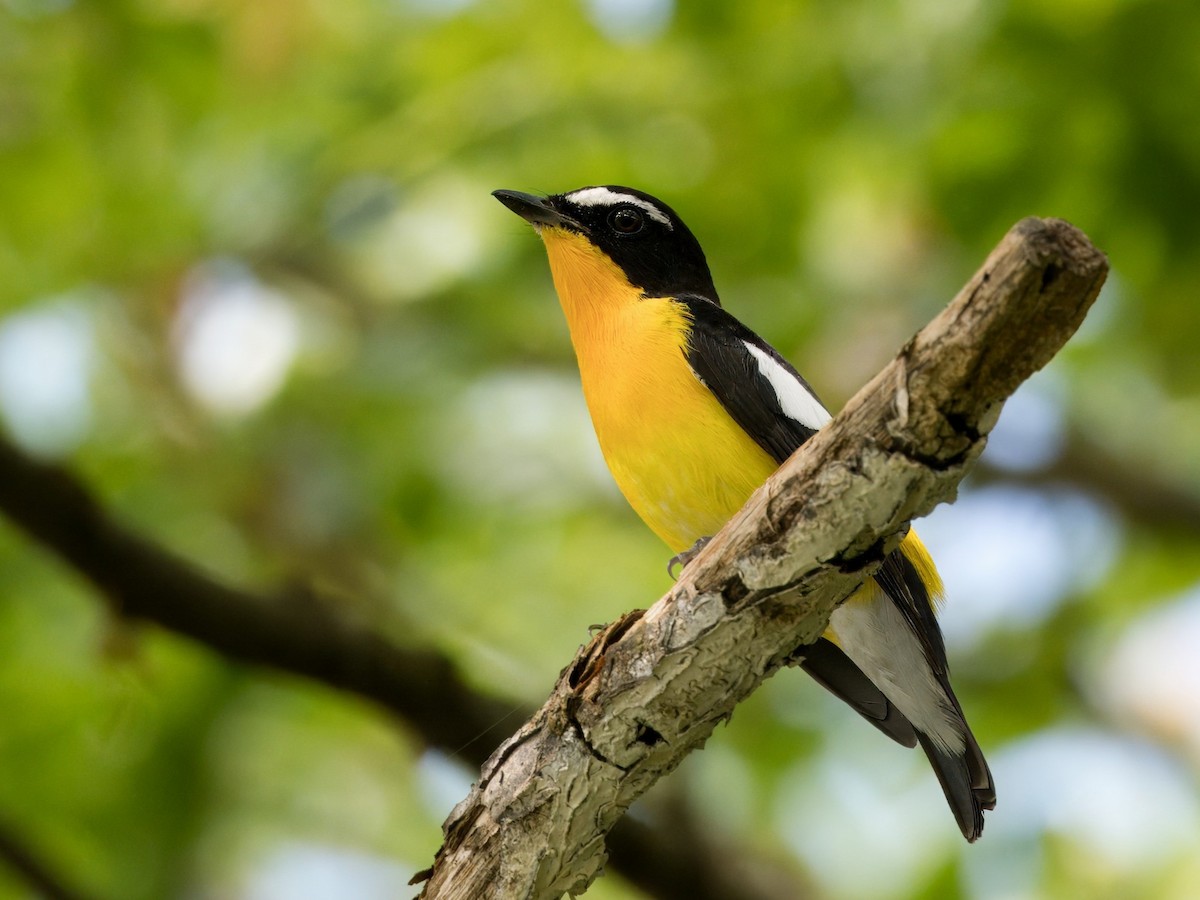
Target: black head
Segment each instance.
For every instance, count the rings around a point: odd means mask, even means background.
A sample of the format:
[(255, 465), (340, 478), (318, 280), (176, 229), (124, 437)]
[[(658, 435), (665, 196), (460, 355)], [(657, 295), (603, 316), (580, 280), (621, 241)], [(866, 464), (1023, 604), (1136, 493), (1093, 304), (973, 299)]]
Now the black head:
[(674, 211), (663, 202), (643, 192), (623, 186), (608, 185), (588, 187), (543, 198), (514, 191), (495, 191), (494, 196), (536, 227), (560, 228), (582, 234), (603, 251), (623, 270), (630, 282), (649, 296), (671, 296), (686, 293), (697, 294), (718, 303), (718, 298), (703, 251), (695, 237)]

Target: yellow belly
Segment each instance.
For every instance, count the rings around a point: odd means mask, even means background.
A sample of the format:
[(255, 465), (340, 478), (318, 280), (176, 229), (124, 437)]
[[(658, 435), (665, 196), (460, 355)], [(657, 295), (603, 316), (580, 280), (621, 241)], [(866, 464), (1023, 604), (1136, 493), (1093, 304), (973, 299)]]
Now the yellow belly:
[(774, 470), (777, 464), (727, 414), (722, 406), (691, 372), (681, 347), (684, 321), (680, 305), (665, 299), (646, 299), (623, 309), (622, 341), (601, 354), (582, 352), (580, 360), (584, 392), (602, 451), (621, 492), (645, 523), (675, 552), (690, 548), (698, 538), (715, 534)]
[[(605, 459), (622, 493), (643, 521), (676, 553), (690, 548), (699, 538), (715, 534), (778, 466), (743, 430), (692, 372), (685, 358), (687, 323), (683, 307), (668, 298), (646, 298), (609, 258), (580, 234), (546, 227), (540, 232), (547, 248), (556, 289), (567, 319), (593, 424)], [(928, 553), (912, 531), (900, 546), (930, 589), (931, 596), (940, 596), (941, 584)], [(871, 580), (852, 599), (870, 601), (880, 593)]]
[[(619, 332), (624, 338), (599, 355), (594, 347), (579, 356), (585, 395), (603, 454), (618, 486), (637, 514), (676, 553), (690, 548), (699, 538), (714, 535), (778, 466), (740, 427), (687, 366), (678, 338), (685, 323), (679, 306), (668, 299), (646, 299), (625, 308)], [(899, 549), (912, 562), (934, 601), (941, 598), (942, 584), (930, 555), (914, 530), (908, 533)], [(883, 599), (883, 592), (872, 578), (846, 601), (869, 604)], [(837, 643), (837, 635), (831, 630), (825, 636)]]
[[(578, 354), (585, 396), (604, 457), (622, 493), (643, 521), (676, 553), (688, 549), (700, 538), (715, 534), (777, 468), (775, 461), (750, 438), (692, 372), (683, 355), (681, 335), (685, 325), (682, 308), (669, 299), (644, 299), (623, 308), (618, 332), (623, 339), (608, 345), (606, 352), (598, 352), (595, 345)], [(914, 530), (909, 532), (899, 548), (916, 568), (933, 599), (941, 596), (941, 581), (930, 556)], [(880, 591), (872, 580), (850, 599), (871, 602)]]

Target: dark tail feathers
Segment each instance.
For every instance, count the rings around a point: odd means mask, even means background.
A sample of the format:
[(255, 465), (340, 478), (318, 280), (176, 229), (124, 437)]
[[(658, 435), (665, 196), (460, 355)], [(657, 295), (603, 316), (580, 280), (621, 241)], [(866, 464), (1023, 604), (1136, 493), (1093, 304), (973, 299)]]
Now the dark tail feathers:
[(918, 733), (917, 737), (933, 768), (964, 837), (970, 842), (977, 840), (982, 833), (984, 822), (983, 811), (993, 809), (996, 801), (995, 787), (989, 768), (975, 739), (968, 729), (966, 733), (966, 747), (957, 755), (943, 752), (926, 735)]

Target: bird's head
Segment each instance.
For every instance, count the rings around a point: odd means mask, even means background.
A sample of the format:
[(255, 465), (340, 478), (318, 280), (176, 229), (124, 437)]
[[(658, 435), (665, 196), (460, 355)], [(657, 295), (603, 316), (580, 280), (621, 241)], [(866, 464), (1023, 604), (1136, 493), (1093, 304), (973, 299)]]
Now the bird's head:
[(566, 193), (541, 197), (512, 190), (496, 190), (492, 195), (535, 227), (546, 245), (556, 282), (617, 277), (644, 296), (658, 297), (696, 294), (717, 302), (717, 295), (703, 250), (690, 230), (669, 206), (646, 193), (627, 187), (611, 185), (585, 187)]

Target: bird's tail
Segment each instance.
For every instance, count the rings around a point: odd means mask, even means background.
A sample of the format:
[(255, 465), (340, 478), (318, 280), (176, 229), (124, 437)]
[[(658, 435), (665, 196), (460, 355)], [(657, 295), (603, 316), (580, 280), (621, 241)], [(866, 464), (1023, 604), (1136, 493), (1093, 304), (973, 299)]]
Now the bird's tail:
[(971, 843), (980, 837), (984, 824), (983, 811), (994, 809), (996, 800), (995, 787), (990, 770), (972, 733), (963, 720), (965, 743), (961, 751), (953, 752), (944, 749), (926, 735), (918, 731), (917, 738), (928, 758), (944, 792), (946, 798), (964, 836)]

